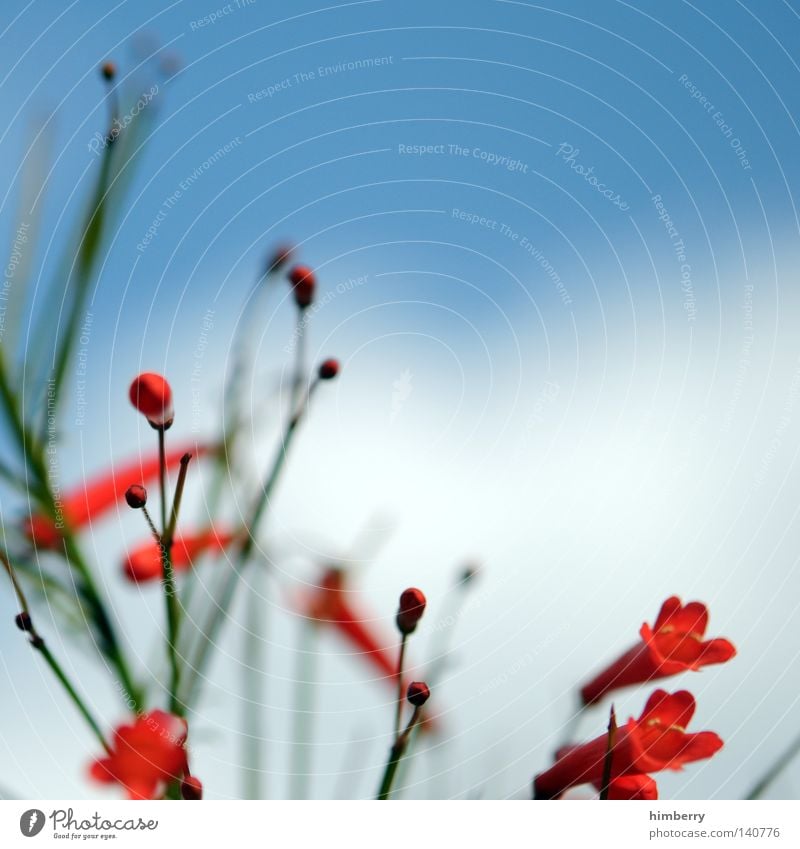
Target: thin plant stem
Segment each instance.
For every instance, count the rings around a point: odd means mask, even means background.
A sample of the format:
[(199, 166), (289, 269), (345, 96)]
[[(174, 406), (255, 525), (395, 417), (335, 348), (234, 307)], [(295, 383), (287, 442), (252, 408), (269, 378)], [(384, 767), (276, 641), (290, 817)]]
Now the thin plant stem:
[(399, 765), (405, 753), (410, 735), (421, 717), (421, 711), (420, 707), (415, 707), (411, 718), (405, 730), (398, 735), (391, 749), (379, 790), (376, 800), (389, 800), (395, 776)]
[(404, 701), (403, 686), (404, 661), (407, 643), (407, 634), (404, 633), (401, 640), (399, 652), (397, 671), (397, 699), (395, 719), (394, 730), (395, 737), (398, 737), (400, 733), (402, 720), (402, 710)]
[(40, 653), (106, 752), (110, 754), (111, 750), (102, 732), (98, 723), (66, 673), (47, 646), (44, 640), (35, 628), (31, 617), (29, 605), (13, 568), (5, 553), (0, 553), (0, 558), (12, 584), (21, 612), (27, 619), (28, 624), (27, 631), (30, 636), (30, 645)]
[(782, 773), (800, 753), (800, 734), (792, 742), (789, 746), (779, 757), (752, 788), (745, 798), (748, 800), (756, 800), (761, 799), (768, 788)]
[(265, 739), (263, 674), (264, 664), (264, 620), (261, 589), (263, 572), (256, 569), (247, 600), (245, 616), (243, 655), (242, 659), (243, 687), (242, 722), (242, 783), (243, 799), (258, 800), (264, 798), (264, 781), (263, 762)]
[(161, 512), (161, 530), (162, 536), (166, 536), (167, 528), (167, 477), (165, 447), (165, 429), (162, 425), (157, 428), (158, 434), (159, 456), (160, 465), (159, 474), (159, 481), (161, 502), (160, 506)]
[(608, 800), (612, 774), (613, 758), (614, 748), (616, 744), (617, 730), (617, 725), (615, 711), (613, 704), (611, 705), (608, 727), (607, 747), (604, 761), (600, 792), (599, 796), (600, 800)]

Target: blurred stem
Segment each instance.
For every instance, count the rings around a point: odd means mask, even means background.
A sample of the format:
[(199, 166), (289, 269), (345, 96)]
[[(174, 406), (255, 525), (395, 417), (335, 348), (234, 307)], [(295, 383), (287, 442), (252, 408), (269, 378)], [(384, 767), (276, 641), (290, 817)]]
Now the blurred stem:
[(783, 772), (800, 753), (800, 736), (797, 736), (789, 746), (763, 775), (759, 781), (755, 784), (745, 798), (748, 800), (756, 800), (761, 799), (768, 788)]
[(313, 622), (303, 619), (300, 624), (300, 631), (296, 654), (292, 742), (293, 740), (290, 798), (296, 800), (309, 799), (309, 785), (311, 773), (311, 758), (313, 743), (314, 709), (314, 698), (316, 682), (316, 641), (317, 629)]
[(601, 787), (599, 797), (600, 800), (608, 800), (612, 775), (613, 757), (613, 751), (616, 743), (617, 731), (617, 725), (615, 711), (613, 704), (611, 705), (608, 727), (607, 745), (603, 768)]
[(167, 474), (165, 444), (165, 427), (160, 425), (157, 429), (158, 437), (159, 459), (159, 470), (160, 502), (161, 528), (162, 535), (166, 540), (167, 534)]
[(265, 620), (262, 607), (263, 596), (260, 591), (262, 571), (258, 569), (254, 574), (254, 583), (247, 598), (245, 619), (242, 669), (244, 681), (243, 696), (242, 734), (240, 738), (242, 742), (243, 786), (243, 799), (259, 800), (264, 798), (263, 785), (263, 749), (265, 744), (263, 675), (265, 666), (263, 645), (265, 637), (264, 630)]

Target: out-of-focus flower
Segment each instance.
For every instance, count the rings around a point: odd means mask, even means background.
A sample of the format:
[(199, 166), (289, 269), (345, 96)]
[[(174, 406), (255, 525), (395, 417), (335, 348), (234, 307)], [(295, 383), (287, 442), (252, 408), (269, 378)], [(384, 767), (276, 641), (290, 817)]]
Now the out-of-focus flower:
[[(669, 770), (680, 770), (685, 764), (710, 757), (722, 747), (723, 742), (715, 733), (706, 731), (690, 734), (685, 730), (697, 706), (694, 698), (687, 690), (670, 694), (663, 690), (656, 690), (649, 698), (642, 714), (638, 719), (630, 718), (625, 726), (618, 729), (612, 753), (611, 778)], [(599, 786), (602, 781), (609, 735), (604, 734), (590, 742), (565, 749), (552, 767), (536, 776), (534, 783), (535, 798), (555, 799), (572, 787), (588, 783)]]
[(706, 665), (722, 663), (735, 656), (736, 650), (726, 638), (703, 640), (708, 624), (708, 610), (704, 604), (696, 601), (683, 605), (678, 597), (672, 596), (665, 601), (653, 627), (646, 623), (639, 629), (642, 640), (607, 667), (580, 689), (584, 704), (594, 703), (613, 690), (623, 687), (663, 678), (689, 670), (696, 670)]
[(138, 375), (132, 382), (129, 389), (129, 398), (134, 407), (145, 416), (153, 427), (166, 429), (173, 423), (174, 413), (171, 387), (165, 378), (159, 374), (151, 372), (146, 372)]
[[(158, 452), (145, 456), (115, 467), (93, 478), (62, 494), (59, 521), (76, 532), (98, 519), (125, 498), (125, 493), (132, 480), (145, 484), (158, 478), (160, 466)], [(61, 538), (60, 530), (49, 516), (35, 514), (23, 522), (23, 530), (39, 548), (56, 548)], [(203, 445), (179, 447), (166, 453), (166, 462), (168, 469), (178, 466), (183, 455), (189, 450), (196, 456), (207, 454), (211, 448)]]
[(274, 274), (280, 270), (290, 261), (294, 254), (295, 250), (295, 246), (290, 243), (279, 243), (268, 256), (266, 267), (266, 274)]
[(110, 753), (94, 762), (90, 768), (90, 777), (99, 782), (108, 784), (117, 783), (124, 789), (130, 799), (153, 799), (162, 795), (167, 784), (175, 780), (181, 780), (188, 770), (185, 746), (187, 734), (187, 726), (185, 720), (160, 710), (155, 710), (136, 718), (133, 724), (119, 726), (115, 732)]
[[(234, 533), (217, 531), (213, 528), (193, 534), (186, 534), (176, 537), (173, 543), (171, 554), (172, 567), (176, 573), (189, 570), (197, 558), (206, 553), (223, 551), (237, 538)], [(161, 579), (163, 575), (162, 553), (161, 548), (155, 540), (151, 539), (130, 550), (123, 566), (124, 575), (132, 582), (139, 583)]]

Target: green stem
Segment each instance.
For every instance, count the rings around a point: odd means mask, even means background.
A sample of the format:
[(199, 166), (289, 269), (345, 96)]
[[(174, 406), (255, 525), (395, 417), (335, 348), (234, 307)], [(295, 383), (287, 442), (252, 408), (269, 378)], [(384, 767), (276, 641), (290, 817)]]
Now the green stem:
[(293, 724), (293, 750), (291, 778), (290, 798), (297, 800), (308, 799), (312, 745), (314, 699), (316, 647), (316, 628), (313, 622), (303, 620), (300, 624), (301, 631), (296, 652), (294, 707), (292, 714)]
[(420, 707), (415, 707), (410, 721), (403, 733), (398, 735), (391, 749), (379, 790), (376, 800), (389, 800), (393, 784), (398, 767), (406, 751), (410, 736), (420, 718), (421, 712)]
[(404, 704), (403, 681), (404, 661), (407, 642), (407, 634), (403, 633), (399, 651), (398, 665), (397, 670), (397, 700), (394, 730), (395, 737), (399, 736), (401, 728), (403, 702)]
[(613, 757), (613, 751), (616, 743), (617, 727), (615, 711), (613, 704), (610, 710), (610, 714), (608, 726), (607, 746), (604, 761), (600, 792), (599, 796), (600, 800), (608, 800), (612, 775)]

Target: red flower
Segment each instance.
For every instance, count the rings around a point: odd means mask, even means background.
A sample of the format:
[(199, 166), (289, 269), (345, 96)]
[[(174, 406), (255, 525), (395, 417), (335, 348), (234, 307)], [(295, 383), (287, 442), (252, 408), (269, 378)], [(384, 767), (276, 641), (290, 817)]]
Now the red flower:
[[(174, 539), (172, 550), (172, 564), (175, 572), (187, 571), (192, 567), (194, 560), (209, 551), (223, 551), (236, 538), (235, 534), (208, 529), (194, 534), (179, 536)], [(139, 583), (154, 580), (161, 580), (163, 573), (161, 547), (151, 538), (130, 551), (123, 566), (124, 575), (131, 581)]]
[[(160, 466), (157, 452), (143, 458), (139, 457), (85, 482), (61, 495), (61, 514), (59, 518), (73, 531), (78, 531), (98, 518), (124, 499), (127, 488), (133, 482), (145, 484), (158, 478)], [(59, 544), (61, 535), (53, 520), (47, 516), (37, 514), (30, 517), (24, 524), (23, 530), (38, 547), (53, 548)], [(187, 451), (186, 445), (166, 453), (167, 468), (178, 467), (181, 458)], [(208, 446), (192, 445), (188, 451), (198, 456), (209, 452)]]
[(145, 416), (153, 426), (166, 428), (170, 426), (174, 418), (174, 414), (171, 387), (164, 377), (156, 373), (146, 372), (137, 376), (132, 382), (129, 389), (129, 398), (134, 407)]
[(316, 279), (313, 271), (308, 266), (300, 265), (296, 265), (289, 271), (288, 276), (290, 283), (292, 284), (295, 301), (301, 309), (305, 309), (313, 302), (316, 285)]
[(122, 785), (130, 799), (154, 799), (162, 794), (167, 783), (181, 779), (188, 770), (185, 746), (187, 731), (186, 721), (161, 710), (154, 710), (149, 713), (138, 717), (132, 725), (122, 725), (116, 730), (109, 755), (95, 761), (90, 768), (90, 775), (96, 781), (109, 784), (116, 783)]
[[(661, 771), (665, 769), (680, 770), (684, 764), (710, 757), (722, 747), (722, 741), (713, 731), (688, 734), (684, 731), (697, 707), (693, 697), (687, 690), (669, 694), (663, 690), (656, 690), (650, 697), (639, 720), (630, 718), (627, 724), (619, 729), (613, 750), (611, 778)], [(602, 779), (608, 739), (608, 735), (604, 734), (591, 742), (568, 748), (550, 769), (536, 776), (534, 786), (535, 798), (556, 798), (571, 787), (587, 783), (599, 786)]]
[(642, 640), (604, 670), (580, 690), (584, 704), (595, 703), (614, 689), (671, 676), (687, 670), (697, 670), (706, 665), (725, 662), (735, 656), (736, 650), (727, 639), (703, 640), (708, 622), (708, 609), (701, 602), (691, 602), (683, 606), (679, 598), (674, 596), (665, 601), (652, 629), (647, 623), (643, 624), (640, 633)]
[(344, 574), (341, 569), (331, 568), (326, 571), (307, 605), (306, 615), (320, 623), (328, 625), (334, 629), (364, 657), (381, 677), (387, 679), (394, 688), (397, 675), (397, 658), (394, 650), (387, 648), (388, 641), (381, 638), (374, 630), (370, 617), (357, 612), (348, 596), (353, 594), (344, 591)]
[(656, 781), (650, 776), (645, 774), (632, 774), (612, 779), (609, 785), (608, 800), (644, 800), (651, 801), (658, 800), (658, 789)]

